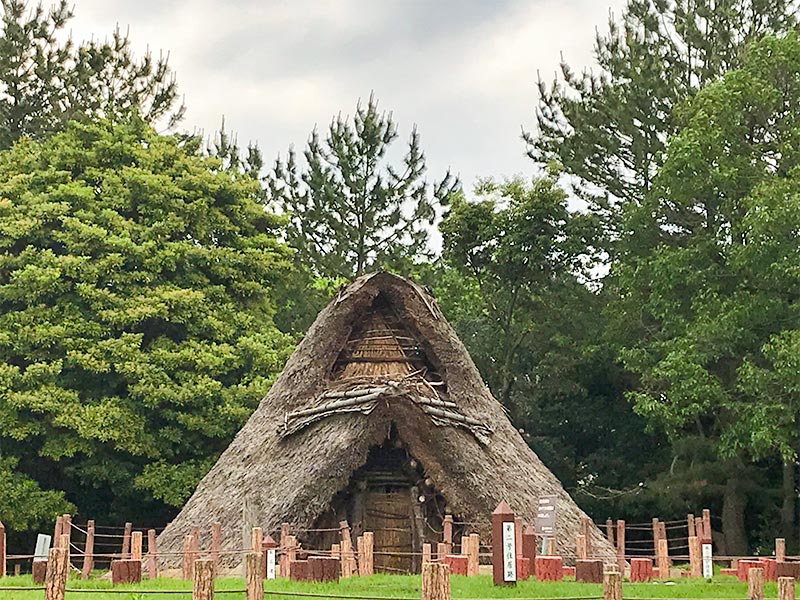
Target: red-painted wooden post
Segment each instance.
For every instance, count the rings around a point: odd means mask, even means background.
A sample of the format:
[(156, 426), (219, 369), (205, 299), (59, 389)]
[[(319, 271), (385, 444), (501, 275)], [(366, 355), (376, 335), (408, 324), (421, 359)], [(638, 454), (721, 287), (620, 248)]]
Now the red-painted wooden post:
[(492, 539), (493, 585), (514, 585), (517, 579), (516, 574), (515, 523), (515, 516), (509, 505), (505, 501), (501, 501), (491, 515)]

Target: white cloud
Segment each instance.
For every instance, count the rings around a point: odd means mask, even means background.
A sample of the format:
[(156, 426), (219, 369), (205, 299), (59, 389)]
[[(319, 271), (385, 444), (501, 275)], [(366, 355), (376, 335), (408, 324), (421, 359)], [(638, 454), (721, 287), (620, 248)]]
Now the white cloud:
[(619, 9), (625, 0), (451, 0), (447, 1), (301, 0), (76, 0), (74, 38), (105, 37), (115, 26), (129, 27), (135, 49), (167, 50), (188, 108), (184, 127), (213, 132), (224, 114), (228, 128), (238, 132), (240, 141), (258, 141), (268, 161), (292, 143), (301, 147), (314, 124), (325, 125), (336, 112), (352, 113), (356, 100), (374, 90), (383, 107), (393, 110), (404, 138), (413, 123), (418, 123), (432, 178), (440, 177), (448, 166), (460, 173), (467, 187), (480, 175), (502, 176), (535, 171), (520, 139), (521, 126), (533, 127), (537, 70), (548, 80), (556, 70), (561, 52), (578, 69), (590, 64), (596, 26), (604, 30), (609, 8)]

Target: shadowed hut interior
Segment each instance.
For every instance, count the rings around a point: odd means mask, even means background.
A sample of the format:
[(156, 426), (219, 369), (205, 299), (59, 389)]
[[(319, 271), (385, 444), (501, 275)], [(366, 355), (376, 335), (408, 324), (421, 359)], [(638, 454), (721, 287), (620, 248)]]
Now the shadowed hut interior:
[(360, 535), (365, 531), (373, 531), (375, 548), (374, 566), (377, 572), (415, 572), (420, 570), (422, 545), (429, 542), (434, 546), (441, 540), (443, 519), (449, 508), (444, 497), (424, 470), (422, 463), (411, 454), (398, 436), (396, 427), (392, 424), (388, 437), (382, 445), (370, 447), (366, 464), (353, 473), (346, 488), (335, 495), (328, 510), (319, 517), (309, 532), (299, 537), (306, 547), (325, 548), (339, 541), (338, 524), (345, 519), (351, 524), (353, 537)]

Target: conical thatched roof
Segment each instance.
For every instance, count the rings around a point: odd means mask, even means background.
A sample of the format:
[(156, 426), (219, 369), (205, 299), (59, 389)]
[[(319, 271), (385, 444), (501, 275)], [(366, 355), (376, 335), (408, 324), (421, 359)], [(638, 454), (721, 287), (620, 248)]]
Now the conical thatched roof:
[[(184, 536), (197, 526), (201, 531), (201, 546), (207, 547), (206, 533), (212, 521), (223, 523), (222, 549), (232, 551), (242, 548), (243, 506), (248, 505), (252, 521), (269, 532), (285, 521), (300, 529), (313, 527), (336, 495), (347, 487), (352, 474), (365, 463), (370, 448), (381, 445), (393, 429), (445, 499), (450, 511), (465, 522), (488, 523), (492, 510), (503, 499), (527, 522), (534, 522), (539, 495), (557, 496), (557, 548), (565, 556), (574, 556), (575, 542), (584, 514), (521, 437), (482, 380), (467, 351), (439, 310), (434, 298), (416, 284), (385, 272), (361, 277), (343, 289), (320, 314), (262, 402), (174, 520), (158, 538), (159, 553), (181, 552)], [(591, 528), (592, 555), (613, 559), (613, 549), (596, 527)], [(373, 307), (379, 301), (391, 308), (378, 315)]]

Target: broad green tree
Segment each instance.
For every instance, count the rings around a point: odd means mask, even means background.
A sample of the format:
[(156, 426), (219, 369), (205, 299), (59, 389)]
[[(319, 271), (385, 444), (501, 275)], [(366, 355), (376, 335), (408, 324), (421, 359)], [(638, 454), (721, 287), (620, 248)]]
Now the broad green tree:
[(401, 263), (406, 260), (426, 256), (429, 231), (436, 218), (438, 205), (446, 203), (456, 183), (448, 172), (439, 183), (432, 186), (425, 179), (425, 159), (416, 127), (412, 130), (405, 155), (395, 163), (386, 155), (399, 136), (392, 114), (380, 111), (376, 99), (371, 95), (366, 105), (358, 104), (352, 120), (339, 115), (333, 119), (324, 138), (314, 128), (303, 154), (304, 164), (299, 163), (295, 151), (291, 148), (285, 161), (279, 157), (268, 180), (272, 200), (289, 214), (288, 241), (297, 251), (297, 260), (309, 267), (314, 274), (332, 278), (359, 276), (369, 269)]
[[(274, 327), (272, 289), (285, 273), (290, 251), (275, 238), (282, 221), (265, 208), (257, 180), (237, 170), (226, 170), (219, 159), (202, 155), (200, 140), (160, 135), (139, 118), (124, 122), (74, 123), (45, 141), (22, 140), (0, 155), (0, 398), (0, 466), (30, 489), (62, 490), (84, 515), (110, 520), (167, 518), (163, 505), (179, 506), (224, 448), (270, 386), (290, 350), (287, 338)], [(52, 495), (41, 502), (55, 507)]]
[(566, 195), (551, 178), (542, 178), (529, 184), (519, 178), (500, 184), (487, 180), (477, 186), (477, 201), (468, 201), (461, 195), (454, 197), (449, 212), (440, 225), (443, 241), (443, 259), (470, 279), (474, 298), (481, 298), (489, 317), (481, 334), (485, 339), (492, 338), (491, 371), (497, 379), (495, 387), (501, 401), (508, 407), (514, 386), (518, 383), (520, 350), (537, 337), (535, 314), (560, 293), (569, 293), (569, 288), (576, 284), (574, 273), (581, 269), (583, 260), (591, 251), (593, 230), (592, 216), (568, 211)]
[(579, 73), (563, 62), (560, 75), (550, 84), (540, 80), (536, 129), (525, 135), (529, 144), (529, 155), (539, 163), (555, 163), (564, 171), (575, 192), (587, 200), (596, 212), (607, 217), (606, 229), (612, 239), (616, 237), (620, 205), (640, 203), (653, 186), (654, 178), (662, 162), (666, 140), (677, 131), (680, 123), (676, 116), (676, 108), (707, 84), (716, 80), (724, 73), (739, 66), (747, 44), (765, 34), (790, 30), (796, 22), (797, 3), (793, 0), (629, 0), (621, 16), (611, 15), (606, 34), (597, 33), (595, 48), (596, 66)]
[(603, 337), (604, 322), (601, 315), (604, 299), (586, 280), (597, 234), (597, 221), (592, 215), (570, 212), (564, 192), (548, 177), (528, 182), (516, 179), (500, 183), (485, 180), (477, 189), (474, 201), (457, 195), (440, 227), (443, 238), (443, 261), (422, 278), (434, 289), (441, 308), (458, 333), (496, 397), (501, 400), (527, 441), (586, 509), (607, 515), (611, 505), (607, 498), (639, 492), (639, 482), (664, 466), (665, 453), (662, 439), (645, 433), (645, 421), (633, 412), (623, 393), (628, 382)]
[(165, 56), (154, 57), (149, 52), (140, 57), (134, 56), (128, 36), (117, 29), (108, 40), (77, 43), (68, 37), (67, 26), (73, 14), (67, 0), (60, 0), (49, 8), (23, 0), (1, 0), (2, 16), (0, 27), (0, 148), (6, 148), (22, 136), (40, 139), (64, 128), (69, 120), (95, 117), (122, 118), (131, 112), (138, 112), (147, 122), (174, 125), (182, 118), (184, 108), (179, 99), (176, 83)]
[[(797, 456), (798, 403), (794, 377), (787, 365), (800, 324), (797, 237), (800, 225), (797, 203), (800, 126), (800, 39), (793, 33), (780, 37), (768, 37), (749, 47), (741, 66), (705, 88), (679, 113), (681, 132), (669, 140), (665, 161), (644, 204), (626, 211), (619, 262), (613, 267), (610, 281), (619, 297), (612, 312), (625, 365), (640, 377), (638, 389), (630, 394), (638, 412), (684, 445), (691, 437), (717, 455), (716, 471), (723, 491), (722, 515), (725, 551), (734, 555), (746, 552), (745, 508), (755, 484), (752, 461), (780, 454), (792, 466)], [(784, 469), (790, 492), (784, 503), (795, 503), (793, 468)], [(786, 507), (784, 528), (792, 526), (794, 506)]]

